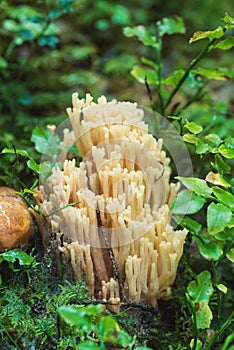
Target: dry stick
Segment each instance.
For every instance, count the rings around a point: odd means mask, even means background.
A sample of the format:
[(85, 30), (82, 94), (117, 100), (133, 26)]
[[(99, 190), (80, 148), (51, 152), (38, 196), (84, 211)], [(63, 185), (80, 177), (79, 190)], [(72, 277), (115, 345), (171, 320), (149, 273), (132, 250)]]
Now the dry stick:
[(126, 296), (124, 292), (124, 288), (123, 284), (120, 280), (120, 276), (118, 267), (115, 260), (113, 251), (110, 245), (110, 243), (106, 235), (104, 227), (101, 220), (100, 211), (98, 207), (97, 206), (96, 211), (98, 226), (98, 230), (104, 240), (106, 248), (107, 248), (109, 256), (113, 269), (115, 279), (118, 281), (120, 290), (120, 295), (122, 300), (126, 300)]
[(118, 306), (127, 308), (131, 308), (129, 307), (140, 309), (144, 311), (150, 312), (153, 314), (158, 313), (158, 309), (154, 307), (147, 304), (142, 303), (128, 302), (114, 303), (110, 301), (94, 300), (88, 300), (90, 301), (85, 301), (81, 302), (81, 305), (91, 305), (89, 304), (95, 305), (99, 305), (99, 304), (107, 306)]
[(153, 100), (152, 93), (147, 80), (147, 79), (146, 75), (144, 80), (146, 88), (150, 101), (152, 102)]
[(163, 163), (160, 161), (157, 162), (162, 165), (162, 172), (159, 176), (159, 177), (155, 179), (155, 182), (159, 181), (163, 176), (165, 171), (165, 167)]

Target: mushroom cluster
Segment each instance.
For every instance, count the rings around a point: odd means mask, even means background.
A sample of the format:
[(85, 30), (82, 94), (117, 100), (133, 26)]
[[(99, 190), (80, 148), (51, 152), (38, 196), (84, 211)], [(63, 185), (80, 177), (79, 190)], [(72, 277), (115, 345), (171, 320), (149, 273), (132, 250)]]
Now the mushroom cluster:
[[(144, 111), (134, 103), (113, 101), (108, 103), (105, 97), (101, 97), (96, 104), (90, 95), (86, 95), (86, 99), (79, 99), (77, 94), (73, 94), (73, 107), (67, 110), (73, 129), (70, 135), (75, 140), (77, 148), (83, 159), (78, 167), (75, 159), (64, 161), (63, 168), (55, 167), (46, 182), (41, 188), (43, 209), (46, 214), (55, 213), (50, 216), (52, 229), (63, 235), (64, 244), (59, 249), (70, 259), (75, 278), (80, 279), (85, 276), (90, 293), (94, 298), (115, 302), (126, 300), (149, 303), (154, 306), (159, 298), (167, 298), (171, 292), (171, 286), (176, 276), (177, 267), (183, 251), (183, 247), (187, 230), (177, 231), (170, 225), (170, 214), (169, 207), (176, 196), (179, 184), (170, 183), (170, 160), (162, 149), (162, 139), (156, 140), (148, 131), (148, 126), (144, 121)], [(64, 130), (65, 139), (69, 139), (69, 132)]]

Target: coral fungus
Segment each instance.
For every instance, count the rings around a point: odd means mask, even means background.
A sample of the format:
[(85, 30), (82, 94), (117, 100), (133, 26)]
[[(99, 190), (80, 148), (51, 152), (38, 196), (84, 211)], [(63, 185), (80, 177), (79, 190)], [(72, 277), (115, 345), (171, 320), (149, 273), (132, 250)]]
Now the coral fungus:
[[(177, 267), (183, 251), (183, 247), (187, 230), (177, 231), (171, 226), (169, 207), (178, 192), (178, 185), (169, 182), (170, 173), (169, 160), (162, 148), (162, 139), (156, 140), (148, 131), (148, 126), (144, 121), (144, 111), (135, 104), (128, 102), (107, 102), (105, 97), (99, 98), (97, 103), (93, 103), (91, 95), (87, 95), (85, 100), (80, 100), (77, 94), (73, 94), (73, 108), (67, 109), (73, 130), (70, 135), (75, 140), (77, 148), (83, 160), (77, 167), (75, 159), (64, 161), (63, 169), (55, 168), (41, 190), (43, 198), (42, 207), (47, 214), (57, 210), (51, 217), (52, 229), (62, 234), (65, 242), (60, 249), (70, 260), (76, 279), (85, 276), (91, 295), (96, 298), (115, 302), (125, 300), (148, 303), (154, 306), (158, 299), (168, 297), (171, 292), (170, 288), (176, 276)], [(69, 132), (64, 131), (65, 138), (69, 138)], [(66, 206), (74, 202), (78, 202), (73, 206)]]

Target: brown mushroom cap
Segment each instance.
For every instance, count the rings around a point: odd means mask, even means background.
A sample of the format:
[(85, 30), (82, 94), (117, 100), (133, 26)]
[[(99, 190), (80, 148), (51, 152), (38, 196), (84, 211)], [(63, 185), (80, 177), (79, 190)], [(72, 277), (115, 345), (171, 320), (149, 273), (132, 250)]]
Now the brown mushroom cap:
[(0, 251), (4, 251), (18, 247), (22, 248), (28, 243), (32, 235), (33, 228), (31, 215), (28, 209), (26, 204), (21, 196), (17, 194), (15, 190), (11, 188), (5, 187), (0, 187)]

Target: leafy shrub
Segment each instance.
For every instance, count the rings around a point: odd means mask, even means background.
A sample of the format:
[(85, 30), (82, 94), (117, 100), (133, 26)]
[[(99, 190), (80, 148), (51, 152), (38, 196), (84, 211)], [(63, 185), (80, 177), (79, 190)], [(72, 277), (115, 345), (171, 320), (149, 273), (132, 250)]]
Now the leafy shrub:
[[(205, 69), (198, 65), (209, 51), (216, 49), (227, 50), (234, 46), (233, 36), (227, 36), (227, 32), (234, 28), (234, 19), (226, 14), (223, 20), (224, 24), (211, 31), (201, 32), (195, 32), (191, 39), (190, 43), (206, 39), (207, 43), (189, 65), (187, 69), (179, 69), (164, 77), (163, 73), (162, 50), (164, 34), (184, 33), (185, 29), (181, 18), (166, 18), (156, 23), (157, 29), (157, 35), (153, 34), (144, 26), (126, 27), (123, 32), (129, 37), (135, 37), (146, 46), (153, 48), (156, 54), (156, 62), (145, 57), (141, 58), (142, 65), (133, 66), (132, 74), (140, 83), (145, 84), (151, 103), (152, 108), (169, 118), (177, 127), (184, 141), (194, 146), (194, 150), (190, 148), (193, 159), (198, 155), (203, 163), (202, 175), (205, 179), (199, 178), (177, 177), (185, 187), (178, 195), (171, 208), (174, 220), (182, 227), (188, 228), (191, 235), (191, 242), (195, 242), (199, 250), (200, 257), (208, 261), (207, 269), (201, 271), (188, 285), (186, 295), (187, 301), (191, 310), (194, 329), (194, 337), (189, 345), (193, 349), (211, 349), (213, 345), (222, 334), (234, 321), (234, 313), (226, 310), (222, 299), (227, 293), (231, 296), (232, 291), (220, 281), (219, 271), (224, 260), (234, 263), (234, 218), (233, 213), (234, 193), (230, 162), (234, 157), (234, 139), (230, 137), (221, 138), (218, 131), (210, 133), (206, 131), (208, 124), (203, 130), (203, 125), (187, 120), (189, 114), (188, 107), (198, 102), (200, 106), (207, 83), (212, 79), (223, 80), (233, 78), (233, 73), (224, 68), (213, 68)], [(173, 103), (173, 99), (181, 90), (185, 101)], [(212, 328), (214, 333), (210, 338), (204, 337), (202, 330)], [(226, 112), (226, 120), (228, 127), (231, 120)], [(210, 306), (212, 295), (216, 305)], [(187, 214), (183, 219), (179, 216)], [(230, 130), (226, 130), (227, 137)], [(198, 169), (194, 168), (196, 174)], [(198, 120), (202, 120), (201, 116)]]

